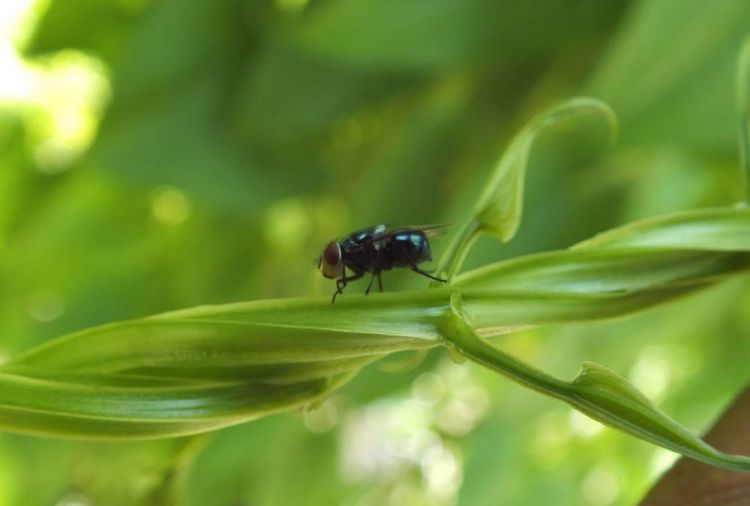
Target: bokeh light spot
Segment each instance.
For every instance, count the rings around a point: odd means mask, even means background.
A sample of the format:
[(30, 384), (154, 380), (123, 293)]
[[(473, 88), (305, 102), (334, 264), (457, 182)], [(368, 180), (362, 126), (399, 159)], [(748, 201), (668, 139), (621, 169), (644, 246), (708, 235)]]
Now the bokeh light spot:
[[(79, 155), (91, 144), (97, 131), (100, 114), (110, 95), (109, 85), (104, 67), (99, 60), (79, 51), (64, 50), (42, 59), (28, 61), (21, 57), (15, 47), (7, 41), (0, 39), (0, 104), (8, 108), (26, 111), (24, 116), (32, 144), (52, 141), (72, 155)], [(48, 158), (41, 159), (43, 164)]]
[(65, 302), (62, 293), (53, 289), (45, 289), (33, 293), (29, 296), (27, 306), (28, 313), (35, 321), (47, 323), (54, 320), (61, 316), (65, 309)]
[(679, 455), (666, 449), (656, 448), (650, 463), (650, 471), (654, 477), (661, 474), (672, 466), (679, 457)]
[(304, 422), (309, 431), (316, 433), (323, 433), (331, 430), (338, 424), (338, 410), (335, 404), (332, 400), (328, 399), (315, 409), (308, 410), (303, 413)]
[(57, 502), (55, 506), (92, 506), (93, 504), (90, 499), (86, 496), (80, 493), (73, 493), (64, 497), (59, 501)]
[(442, 399), (446, 392), (446, 386), (445, 381), (442, 376), (433, 372), (424, 372), (412, 383), (412, 395), (417, 399), (429, 405), (435, 405)]
[(571, 408), (569, 418), (569, 425), (572, 432), (579, 437), (590, 438), (599, 434), (603, 428), (603, 425), (599, 422), (587, 416), (576, 410), (572, 409)]
[(306, 7), (310, 0), (274, 0), (275, 7), (282, 11), (293, 14), (297, 13), (301, 11)]
[(632, 383), (648, 397), (652, 400), (657, 402), (662, 399), (673, 378), (673, 364), (670, 358), (670, 354), (669, 349), (663, 346), (654, 345), (648, 347), (641, 352), (635, 364), (631, 370), (629, 376)]
[(151, 200), (152, 213), (158, 221), (168, 226), (177, 226), (183, 223), (189, 218), (191, 211), (191, 205), (185, 193), (178, 189), (173, 187), (161, 187), (153, 192)]
[(12, 44), (6, 40), (0, 39), (0, 77), (0, 104), (13, 104), (19, 102), (24, 102), (32, 100), (35, 83), (35, 77), (32, 71), (23, 63)]
[(41, 142), (37, 146), (34, 152), (34, 157), (38, 170), (43, 173), (51, 175), (57, 174), (64, 171), (69, 168), (76, 155), (63, 143), (58, 140), (53, 138)]
[(43, 6), (47, 3), (39, 0), (3, 0), (0, 3), (0, 39), (4, 39), (16, 43), (20, 43), (27, 38), (39, 15)]
[(303, 243), (310, 226), (310, 216), (309, 209), (302, 200), (291, 198), (274, 203), (267, 212), (267, 218), (265, 230), (267, 239), (275, 251), (282, 252), (297, 251)]
[(534, 436), (530, 441), (528, 450), (530, 457), (534, 460), (536, 465), (542, 468), (547, 469), (557, 466), (569, 453), (571, 449), (571, 433), (567, 424), (562, 410), (556, 410), (547, 413), (541, 417), (532, 429)]
[(427, 483), (427, 490), (429, 495), (442, 499), (449, 499), (455, 495), (461, 482), (461, 468), (459, 459), (450, 451), (444, 447), (441, 447), (436, 451), (426, 454), (420, 462), (423, 474)]
[(618, 496), (620, 489), (620, 480), (617, 474), (612, 470), (604, 466), (600, 466), (592, 470), (585, 478), (581, 484), (581, 490), (583, 497), (587, 503), (596, 506), (605, 506), (611, 504)]

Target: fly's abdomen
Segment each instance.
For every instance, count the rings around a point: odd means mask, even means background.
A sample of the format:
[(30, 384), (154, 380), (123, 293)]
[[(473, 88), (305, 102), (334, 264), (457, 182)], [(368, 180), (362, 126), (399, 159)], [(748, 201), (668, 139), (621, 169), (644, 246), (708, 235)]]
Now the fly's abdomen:
[(409, 267), (427, 261), (431, 260), (431, 251), (429, 243), (423, 232), (417, 231), (406, 231), (394, 234), (390, 239), (386, 247), (385, 256), (388, 264), (387, 268), (394, 267)]

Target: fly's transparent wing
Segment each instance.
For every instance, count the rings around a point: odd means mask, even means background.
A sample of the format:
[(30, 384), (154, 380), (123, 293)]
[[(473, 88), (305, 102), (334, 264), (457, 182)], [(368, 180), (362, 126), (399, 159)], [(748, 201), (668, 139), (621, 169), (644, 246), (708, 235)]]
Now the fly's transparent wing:
[(388, 228), (385, 235), (392, 236), (399, 233), (415, 232), (421, 232), (429, 239), (443, 235), (445, 232), (445, 228), (452, 225), (452, 223), (442, 223), (440, 224), (433, 224), (408, 226)]

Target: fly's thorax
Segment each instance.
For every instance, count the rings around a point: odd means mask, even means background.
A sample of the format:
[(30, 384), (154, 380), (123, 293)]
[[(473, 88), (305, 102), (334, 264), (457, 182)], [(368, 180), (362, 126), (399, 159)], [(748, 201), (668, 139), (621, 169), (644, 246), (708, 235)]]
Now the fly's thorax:
[(376, 272), (382, 270), (382, 249), (384, 249), (386, 228), (385, 225), (378, 225), (369, 228), (356, 231), (340, 240), (341, 249), (343, 264), (348, 268), (355, 272)]

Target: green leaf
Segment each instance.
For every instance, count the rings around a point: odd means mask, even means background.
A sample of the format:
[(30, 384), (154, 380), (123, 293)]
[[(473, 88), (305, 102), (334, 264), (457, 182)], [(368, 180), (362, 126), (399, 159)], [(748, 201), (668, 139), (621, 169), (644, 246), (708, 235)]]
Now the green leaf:
[(744, 0), (729, 0), (705, 3), (700, 0), (637, 1), (631, 8), (628, 25), (614, 40), (584, 92), (608, 102), (617, 113), (621, 124), (621, 144), (628, 146), (674, 146), (685, 145), (707, 151), (731, 153), (736, 137), (736, 107), (726, 85), (735, 79), (737, 49), (750, 30), (750, 4)]
[[(297, 156), (304, 159), (318, 152), (309, 148), (328, 139), (332, 125), (366, 108), (408, 85), (408, 81), (386, 77), (378, 74), (334, 65), (282, 48), (271, 46), (258, 49), (258, 54), (243, 63), (243, 71), (239, 80), (232, 120), (238, 135), (252, 146), (285, 158)], [(299, 160), (299, 165), (306, 166), (311, 162)], [(306, 83), (303, 88), (298, 85), (302, 82)]]
[(687, 294), (750, 268), (750, 210), (739, 209), (710, 209), (680, 213), (638, 222), (607, 232), (573, 247), (569, 250), (531, 255), (486, 266), (456, 277), (455, 286), (461, 289), (465, 311), (477, 331), (484, 335), (496, 335), (535, 325), (607, 318), (632, 312), (651, 306), (658, 300), (664, 301)]
[(748, 227), (750, 211), (740, 208), (710, 208), (692, 211), (680, 212), (640, 221), (602, 233), (575, 246), (574, 249), (632, 248), (651, 249), (721, 251), (747, 251), (750, 247), (750, 238)]
[(322, 179), (316, 174), (300, 170), (293, 177), (248, 148), (247, 142), (233, 134), (232, 125), (237, 98), (235, 91), (239, 77), (239, 69), (246, 68), (251, 49), (240, 1), (217, 2), (202, 0), (192, 3), (189, 10), (180, 1), (155, 2), (141, 17), (125, 51), (114, 61), (112, 98), (89, 154), (90, 162), (147, 187), (171, 185), (187, 191), (190, 197), (224, 211), (258, 211), (278, 198), (296, 193), (298, 189), (322, 188)]
[(336, 0), (319, 6), (311, 12), (308, 20), (293, 33), (293, 39), (301, 46), (350, 64), (354, 62), (371, 66), (406, 68), (438, 68), (476, 57), (491, 39), (494, 16), (487, 16), (487, 9), (493, 6), (485, 0), (449, 0), (430, 5), (419, 2), (411, 3), (371, 0), (344, 1)]
[[(125, 0), (117, 0), (109, 2), (101, 2), (97, 0), (68, 0), (64, 1), (52, 1), (40, 21), (29, 44), (29, 52), (35, 55), (72, 48), (91, 51), (109, 61), (115, 59), (120, 49), (135, 28), (138, 15), (150, 2), (133, 2)], [(91, 19), (96, 19), (97, 23), (92, 23)]]
[[(381, 297), (369, 308), (359, 300), (332, 305), (329, 299), (263, 301), (168, 314), (156, 317), (107, 325), (83, 331), (41, 346), (13, 360), (12, 365), (58, 370), (73, 370), (79, 372), (109, 372), (148, 368), (178, 367), (187, 369), (220, 367), (233, 368), (251, 365), (270, 365), (324, 362), (375, 356), (408, 349), (417, 349), (436, 345), (435, 318), (432, 314), (438, 299), (425, 296), (419, 306), (410, 311), (398, 303), (406, 298), (401, 293), (399, 297)], [(300, 373), (291, 368), (289, 374)], [(406, 326), (398, 323), (411, 320)]]
[(69, 375), (53, 380), (26, 375), (0, 373), (0, 427), (20, 432), (51, 436), (103, 439), (170, 437), (211, 430), (297, 407), (305, 406), (342, 385), (351, 375), (344, 375), (286, 385), (275, 385), (246, 382), (242, 383), (165, 385), (156, 379), (151, 385), (146, 381), (112, 375), (107, 376), (104, 384), (98, 379), (85, 376)]
[[(562, 48), (573, 47), (596, 36), (621, 14), (621, 4), (566, 0), (547, 0), (543, 10), (532, 4), (496, 2), (489, 0), (442, 0), (438, 2), (402, 2), (395, 0), (332, 0), (312, 6), (305, 13), (304, 22), (290, 30), (289, 39), (299, 47), (324, 58), (354, 66), (376, 68), (388, 71), (430, 72), (499, 60), (509, 66), (517, 62), (524, 62), (528, 69), (529, 59), (538, 60), (564, 52)], [(528, 37), (528, 28), (532, 26), (545, 37)]]

